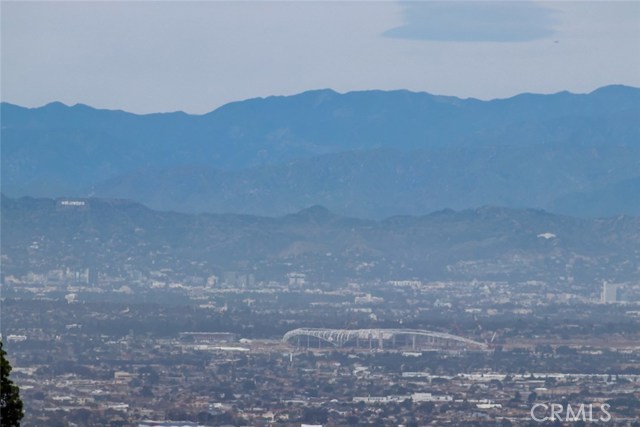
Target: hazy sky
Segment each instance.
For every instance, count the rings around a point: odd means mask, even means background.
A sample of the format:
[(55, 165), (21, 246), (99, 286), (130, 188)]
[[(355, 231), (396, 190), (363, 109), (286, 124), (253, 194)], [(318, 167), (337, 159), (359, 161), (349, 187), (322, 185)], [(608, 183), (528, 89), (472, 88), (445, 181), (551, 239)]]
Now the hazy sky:
[(274, 2), (153, 1), (123, 2), (63, 2), (1, 1), (1, 100), (31, 107), (58, 100), (68, 104), (83, 103), (101, 108), (120, 109), (140, 113), (181, 110), (193, 113), (205, 113), (227, 102), (260, 96), (292, 94), (311, 89), (332, 88), (341, 92), (366, 89), (406, 89), (449, 95), (486, 99), (511, 96), (523, 92), (549, 93), (564, 90), (581, 93), (609, 84), (640, 86), (640, 1), (626, 2), (536, 2), (522, 1), (495, 2), (481, 1), (417, 2)]

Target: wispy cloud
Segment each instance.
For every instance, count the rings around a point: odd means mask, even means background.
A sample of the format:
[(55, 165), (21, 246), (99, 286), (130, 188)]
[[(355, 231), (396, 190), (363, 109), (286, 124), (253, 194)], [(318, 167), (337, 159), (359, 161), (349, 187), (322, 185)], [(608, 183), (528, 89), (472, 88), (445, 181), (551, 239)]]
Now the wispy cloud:
[(525, 1), (402, 1), (404, 24), (383, 33), (385, 37), (416, 40), (463, 42), (526, 42), (553, 36), (555, 23), (554, 10), (533, 2)]

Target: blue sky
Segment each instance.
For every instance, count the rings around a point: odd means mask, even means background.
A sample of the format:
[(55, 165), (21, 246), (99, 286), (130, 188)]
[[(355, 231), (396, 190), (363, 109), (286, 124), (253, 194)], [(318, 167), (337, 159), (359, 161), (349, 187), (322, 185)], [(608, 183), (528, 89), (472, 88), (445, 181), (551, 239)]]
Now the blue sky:
[(143, 1), (131, 2), (61, 2), (1, 1), (2, 59), (1, 100), (28, 106), (39, 106), (55, 100), (69, 104), (84, 103), (101, 108), (120, 109), (140, 113), (183, 110), (192, 113), (204, 113), (230, 101), (262, 96), (292, 94), (316, 88), (332, 88), (341, 92), (370, 89), (406, 89), (449, 95), (487, 99), (508, 97), (523, 92), (550, 93), (565, 90), (582, 93), (610, 84), (640, 85), (640, 2), (592, 1), (531, 2), (527, 1), (493, 2), (479, 0), (438, 2), (318, 2), (306, 1), (212, 2)]

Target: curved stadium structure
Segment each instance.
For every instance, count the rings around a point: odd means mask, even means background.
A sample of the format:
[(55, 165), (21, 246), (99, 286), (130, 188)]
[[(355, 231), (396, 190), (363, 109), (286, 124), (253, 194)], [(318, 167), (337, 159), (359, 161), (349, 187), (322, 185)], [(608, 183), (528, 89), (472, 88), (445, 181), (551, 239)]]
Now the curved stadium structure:
[(283, 341), (291, 343), (299, 347), (314, 348), (320, 348), (330, 346), (335, 348), (402, 349), (422, 350), (429, 349), (466, 349), (485, 350), (489, 348), (487, 344), (450, 334), (426, 330), (406, 329), (360, 329), (354, 330), (311, 328), (300, 328), (287, 332), (283, 337)]

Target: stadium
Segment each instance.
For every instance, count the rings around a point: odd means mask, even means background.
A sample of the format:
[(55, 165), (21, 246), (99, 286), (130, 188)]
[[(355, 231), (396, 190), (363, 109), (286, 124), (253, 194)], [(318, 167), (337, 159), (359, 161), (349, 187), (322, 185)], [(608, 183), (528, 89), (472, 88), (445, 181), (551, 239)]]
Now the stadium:
[(438, 349), (461, 350), (487, 350), (489, 345), (466, 338), (446, 333), (425, 330), (405, 329), (363, 329), (351, 330), (316, 328), (300, 328), (287, 332), (283, 337), (283, 341), (301, 348), (328, 348), (383, 349), (429, 350)]

